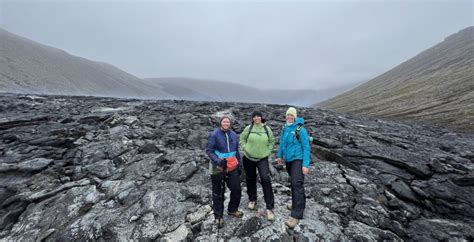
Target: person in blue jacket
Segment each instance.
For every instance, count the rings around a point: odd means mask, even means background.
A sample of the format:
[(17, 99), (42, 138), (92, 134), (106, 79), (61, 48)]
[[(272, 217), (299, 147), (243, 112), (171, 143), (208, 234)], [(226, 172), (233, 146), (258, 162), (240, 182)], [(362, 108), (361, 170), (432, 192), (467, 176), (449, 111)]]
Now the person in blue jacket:
[(231, 130), (231, 119), (227, 116), (220, 118), (219, 127), (209, 134), (208, 143), (206, 152), (210, 159), (209, 168), (211, 176), (213, 209), (215, 218), (215, 223), (220, 229), (224, 224), (223, 218), (225, 186), (226, 184), (230, 190), (230, 200), (228, 204), (228, 214), (241, 219), (244, 213), (238, 210), (241, 197), (240, 175), (242, 170), (242, 161), (238, 149), (239, 140), (236, 133)]
[(291, 229), (293, 229), (303, 217), (305, 206), (305, 200), (304, 177), (308, 172), (308, 168), (310, 163), (310, 138), (306, 129), (303, 127), (305, 119), (297, 117), (297, 112), (295, 108), (291, 107), (286, 111), (286, 122), (280, 135), (279, 147), (276, 160), (280, 165), (285, 161), (287, 171), (291, 179), (291, 184), (292, 204), (287, 206), (291, 211), (291, 217), (284, 223)]

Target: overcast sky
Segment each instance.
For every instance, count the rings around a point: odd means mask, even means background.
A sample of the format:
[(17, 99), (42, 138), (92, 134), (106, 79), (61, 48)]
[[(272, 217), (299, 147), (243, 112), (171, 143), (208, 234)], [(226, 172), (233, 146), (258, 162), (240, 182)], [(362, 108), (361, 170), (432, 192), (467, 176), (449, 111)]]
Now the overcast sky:
[(78, 0), (72, 1), (12, 1), (0, 0), (0, 23), (2, 28), (35, 41), (62, 49), (72, 54), (94, 60), (110, 63), (138, 77), (187, 77), (230, 81), (261, 88), (322, 89), (368, 80), (381, 74), (439, 42), (449, 35), (474, 24), (474, 1), (417, 1), (413, 0), (395, 1), (310, 1), (305, 2), (283, 1), (246, 1), (222, 2), (120, 1), (105, 0), (99, 1)]

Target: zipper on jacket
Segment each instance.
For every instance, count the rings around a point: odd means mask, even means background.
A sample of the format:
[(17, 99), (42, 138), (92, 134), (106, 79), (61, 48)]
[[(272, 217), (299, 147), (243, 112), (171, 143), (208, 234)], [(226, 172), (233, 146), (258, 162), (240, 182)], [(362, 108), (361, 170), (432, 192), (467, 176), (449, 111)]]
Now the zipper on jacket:
[(230, 152), (230, 148), (229, 139), (227, 132), (225, 132), (227, 145), (228, 151), (229, 152)]

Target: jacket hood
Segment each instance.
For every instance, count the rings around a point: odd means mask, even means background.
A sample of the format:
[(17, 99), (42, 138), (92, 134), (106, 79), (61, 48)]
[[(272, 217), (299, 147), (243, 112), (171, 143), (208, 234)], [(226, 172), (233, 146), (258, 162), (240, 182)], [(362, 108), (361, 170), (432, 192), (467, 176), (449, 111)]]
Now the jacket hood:
[(304, 125), (304, 119), (300, 117), (297, 118), (295, 123), (298, 124)]

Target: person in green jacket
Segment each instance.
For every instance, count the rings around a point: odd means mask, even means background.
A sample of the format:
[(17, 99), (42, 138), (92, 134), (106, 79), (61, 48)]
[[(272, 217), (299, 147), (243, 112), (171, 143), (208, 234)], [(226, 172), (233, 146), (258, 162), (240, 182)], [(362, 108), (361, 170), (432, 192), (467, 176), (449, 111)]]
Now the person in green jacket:
[(266, 211), (267, 219), (271, 221), (275, 219), (273, 211), (274, 205), (274, 196), (271, 183), (269, 163), (268, 158), (273, 151), (275, 142), (274, 136), (271, 128), (266, 125), (262, 113), (258, 111), (254, 111), (252, 114), (252, 123), (246, 127), (242, 133), (241, 133), (239, 142), (244, 154), (243, 159), (243, 164), (246, 175), (247, 192), (249, 197), (249, 201), (248, 208), (252, 210), (257, 209), (257, 168), (260, 179), (264, 195), (264, 199), (266, 204)]

